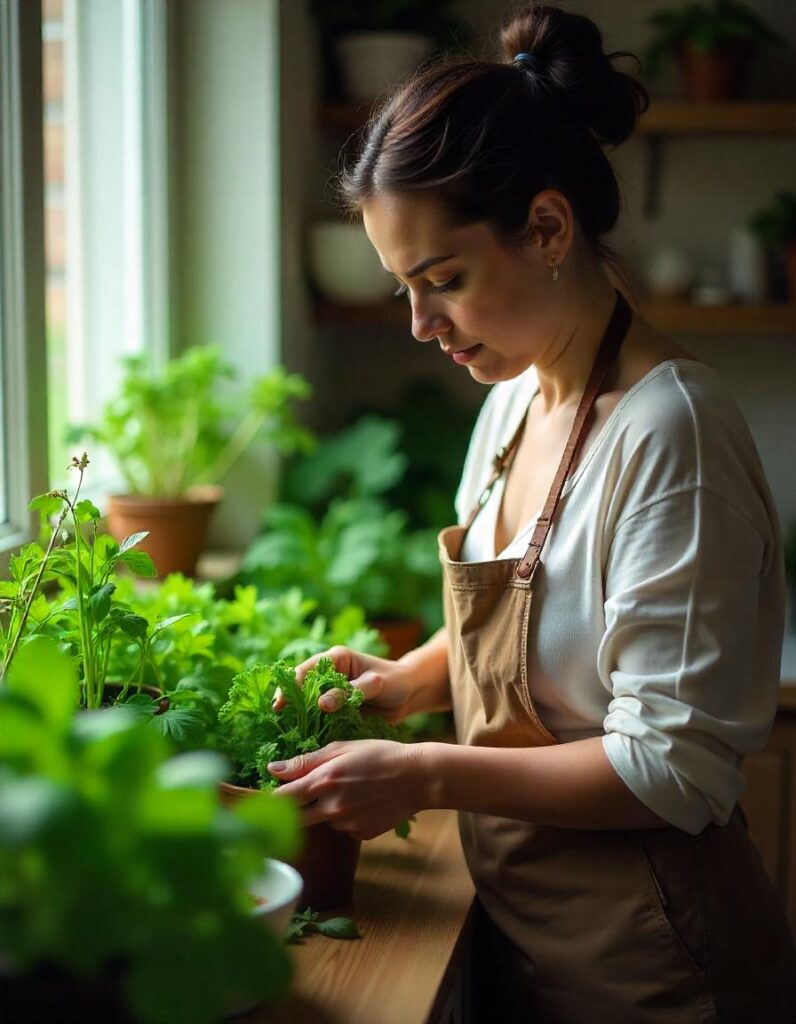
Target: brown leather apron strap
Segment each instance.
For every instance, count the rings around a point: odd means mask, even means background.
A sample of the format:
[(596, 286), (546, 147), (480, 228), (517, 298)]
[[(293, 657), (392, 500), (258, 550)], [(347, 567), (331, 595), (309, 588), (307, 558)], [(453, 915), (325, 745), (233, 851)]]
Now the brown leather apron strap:
[(548, 535), (564, 484), (583, 434), (586, 421), (597, 397), (603, 387), (613, 365), (632, 319), (632, 311), (623, 295), (617, 291), (616, 302), (575, 417), (568, 441), (542, 512), (539, 517), (527, 551), (517, 566), (516, 575), (523, 580), (531, 579), (538, 565), (541, 552)]

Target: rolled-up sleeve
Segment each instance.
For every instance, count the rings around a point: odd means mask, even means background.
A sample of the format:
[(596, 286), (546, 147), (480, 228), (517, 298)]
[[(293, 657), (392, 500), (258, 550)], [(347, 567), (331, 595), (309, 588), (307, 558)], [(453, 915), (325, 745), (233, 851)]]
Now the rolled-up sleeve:
[(743, 755), (763, 748), (775, 714), (779, 684), (775, 672), (760, 679), (756, 654), (761, 577), (769, 554), (767, 541), (740, 509), (706, 488), (695, 487), (661, 497), (624, 518), (615, 530), (605, 564), (604, 587), (605, 634), (599, 646), (598, 669), (602, 681), (612, 695), (604, 722), (603, 747), (614, 769), (631, 791), (658, 816), (691, 834), (699, 833), (711, 820), (724, 825), (744, 787), (741, 763)]

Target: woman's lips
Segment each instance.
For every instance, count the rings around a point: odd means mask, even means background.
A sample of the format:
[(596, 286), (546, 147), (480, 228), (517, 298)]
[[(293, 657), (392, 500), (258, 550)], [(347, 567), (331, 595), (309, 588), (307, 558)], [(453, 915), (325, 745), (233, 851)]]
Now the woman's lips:
[(479, 343), (467, 349), (449, 353), (452, 359), (458, 364), (465, 364), (472, 360), (478, 353), (483, 346)]

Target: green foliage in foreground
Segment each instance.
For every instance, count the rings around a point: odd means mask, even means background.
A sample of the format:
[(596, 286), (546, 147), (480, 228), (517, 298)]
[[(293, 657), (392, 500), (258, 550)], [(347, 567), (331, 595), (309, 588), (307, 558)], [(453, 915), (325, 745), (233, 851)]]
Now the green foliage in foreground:
[[(373, 738), (403, 740), (406, 734), (401, 727), (391, 725), (376, 715), (363, 716), (360, 710), (364, 697), (363, 692), (353, 687), (345, 675), (336, 671), (331, 659), (323, 658), (307, 673), (301, 686), (296, 682), (295, 671), (284, 662), (256, 666), (238, 676), (230, 689), (228, 699), (219, 712), (219, 731), (220, 749), (237, 765), (243, 785), (274, 789), (279, 783), (267, 772), (267, 765), (272, 761), (289, 759), (299, 754), (313, 752), (335, 741)], [(344, 703), (336, 712), (328, 713), (318, 708), (318, 698), (331, 689), (340, 690)], [(280, 711), (274, 711), (273, 704), (278, 688), (287, 702)]]
[(222, 757), (208, 752), (171, 756), (167, 740), (122, 707), (77, 713), (78, 681), (69, 661), (39, 638), (22, 649), (0, 692), (0, 949), (11, 968), (24, 973), (46, 963), (80, 979), (95, 979), (120, 968), (123, 996), (133, 1018), (146, 1024), (210, 1024), (241, 999), (274, 998), (286, 990), (291, 970), (282, 944), (252, 915), (247, 882), (262, 870), (263, 856), (292, 857), (298, 844), (298, 818), (292, 803), (262, 793), (230, 810), (218, 805), (217, 784), (227, 769)]

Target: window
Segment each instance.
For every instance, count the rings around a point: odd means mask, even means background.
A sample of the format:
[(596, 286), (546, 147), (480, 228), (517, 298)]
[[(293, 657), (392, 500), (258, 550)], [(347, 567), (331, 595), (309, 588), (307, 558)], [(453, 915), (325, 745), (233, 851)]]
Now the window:
[(30, 525), (27, 503), (30, 495), (46, 486), (46, 459), (44, 451), (45, 397), (44, 335), (42, 291), (43, 244), (41, 194), (42, 185), (40, 12), (38, 5), (21, 0), (0, 0), (0, 443), (0, 493), (2, 497), (0, 523), (0, 551), (15, 546), (28, 536)]
[[(44, 94), (44, 133), (49, 456), (51, 485), (62, 486), (69, 480), (65, 469), (76, 450), (66, 439), (69, 426), (92, 422), (118, 387), (121, 356), (146, 349), (159, 361), (167, 350), (167, 318), (164, 312), (168, 286), (166, 164), (166, 0), (105, 0), (101, 3), (83, 3), (78, 0), (44, 0), (41, 38)], [(114, 467), (98, 452), (92, 452), (92, 468), (86, 490), (97, 498), (115, 486)]]

